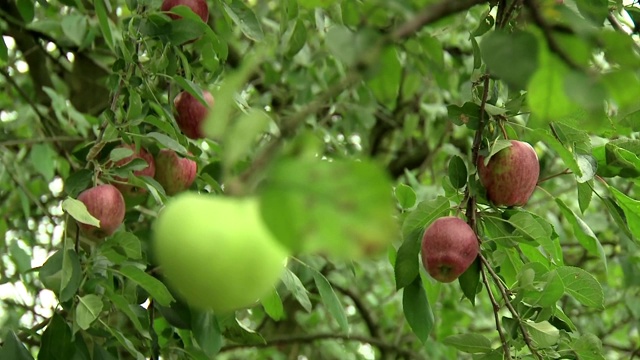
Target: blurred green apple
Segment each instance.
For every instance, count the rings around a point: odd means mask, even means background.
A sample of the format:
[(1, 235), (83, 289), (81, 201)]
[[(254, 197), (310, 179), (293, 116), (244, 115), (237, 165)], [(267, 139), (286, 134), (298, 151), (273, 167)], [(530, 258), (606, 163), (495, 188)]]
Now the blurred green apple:
[(257, 201), (251, 198), (229, 198), (186, 192), (178, 195), (169, 201), (154, 223), (153, 247), (156, 259), (166, 280), (191, 307), (202, 309), (211, 309), (217, 312), (226, 312), (251, 306), (268, 293), (277, 283), (284, 269), (287, 252), (272, 236), (263, 223), (260, 215)]

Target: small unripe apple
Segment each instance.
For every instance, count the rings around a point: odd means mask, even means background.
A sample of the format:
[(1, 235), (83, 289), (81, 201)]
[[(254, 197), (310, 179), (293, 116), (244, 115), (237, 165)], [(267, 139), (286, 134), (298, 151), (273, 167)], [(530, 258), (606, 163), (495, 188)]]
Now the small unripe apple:
[(526, 204), (535, 189), (538, 180), (540, 169), (537, 154), (531, 145), (525, 142), (511, 140), (511, 146), (501, 150), (490, 158), (488, 164), (485, 165), (484, 157), (479, 156), (478, 163), (478, 172), (480, 180), (487, 192), (487, 198), (494, 204), (498, 206), (522, 206)]
[[(174, 7), (181, 5), (187, 6), (206, 23), (208, 20), (209, 14), (209, 10), (207, 4), (205, 0), (164, 0), (161, 6), (161, 11), (166, 12), (170, 11)], [(175, 20), (181, 17), (178, 15), (169, 13), (168, 16)]]
[(197, 163), (191, 159), (179, 157), (177, 153), (170, 149), (162, 149), (156, 156), (155, 160), (156, 168), (155, 178), (163, 187), (167, 195), (173, 195), (189, 188), (193, 183), (196, 177), (197, 167)]
[(251, 306), (270, 292), (277, 283), (284, 269), (284, 263), (288, 254), (279, 242), (275, 240), (262, 222), (257, 201), (252, 198), (240, 199), (185, 192), (174, 196), (161, 211), (153, 227), (153, 252), (165, 280), (191, 307), (202, 309), (210, 309), (216, 312), (226, 312)]
[(80, 193), (77, 199), (83, 203), (91, 215), (100, 221), (100, 226), (96, 227), (88, 224), (78, 223), (80, 230), (86, 235), (91, 238), (99, 239), (109, 236), (115, 232), (118, 227), (122, 224), (125, 214), (125, 204), (124, 199), (120, 191), (112, 185), (106, 184), (90, 188)]
[[(137, 158), (145, 160), (148, 165), (144, 169), (133, 171), (134, 176), (143, 176), (154, 177), (156, 169), (154, 157), (144, 149), (142, 147), (139, 152), (135, 152), (135, 145), (124, 145), (120, 148), (128, 148), (134, 151), (132, 155), (122, 159), (116, 162), (116, 166), (120, 167), (125, 165)], [(139, 194), (145, 194), (148, 190), (141, 187), (118, 183), (113, 184), (126, 196), (133, 196)], [(117, 180), (126, 182), (128, 179), (115, 176)]]
[(428, 227), (423, 236), (421, 248), (421, 255), (424, 267), (431, 277), (440, 282), (447, 283), (452, 282), (465, 272), (474, 261), (479, 253), (479, 246), (476, 235), (469, 225), (461, 219), (453, 216), (438, 218)]
[(174, 103), (176, 110), (176, 121), (181, 131), (188, 137), (192, 139), (198, 139), (206, 137), (201, 126), (209, 113), (210, 107), (214, 106), (214, 99), (211, 93), (207, 91), (203, 91), (203, 96), (207, 103), (208, 107), (203, 104), (196, 98), (186, 91), (183, 91), (176, 96)]

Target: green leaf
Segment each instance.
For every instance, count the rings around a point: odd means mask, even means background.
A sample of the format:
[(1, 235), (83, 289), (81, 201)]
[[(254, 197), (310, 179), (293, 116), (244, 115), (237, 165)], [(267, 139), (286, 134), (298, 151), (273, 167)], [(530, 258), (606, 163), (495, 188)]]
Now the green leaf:
[(72, 359), (75, 351), (75, 347), (72, 338), (71, 330), (65, 321), (63, 317), (56, 313), (54, 313), (50, 321), (42, 335), (41, 346), (39, 350), (37, 359), (42, 360), (57, 359), (55, 360)]
[(150, 296), (162, 306), (168, 306), (171, 302), (175, 300), (164, 284), (159, 280), (136, 267), (132, 265), (126, 265), (118, 270), (112, 268), (111, 270), (126, 277), (148, 292)]
[(87, 19), (82, 15), (72, 13), (62, 17), (61, 24), (62, 29), (65, 36), (72, 40), (76, 45), (80, 46), (84, 41), (87, 31)]
[(587, 19), (591, 20), (595, 24), (599, 26), (603, 25), (604, 21), (609, 13), (609, 5), (607, 0), (583, 0), (579, 1), (575, 1), (579, 12)]
[(265, 311), (269, 317), (276, 321), (278, 321), (284, 318), (284, 310), (282, 301), (278, 293), (277, 289), (274, 288), (270, 293), (261, 299), (261, 303)]
[(99, 316), (103, 308), (103, 304), (102, 299), (98, 296), (93, 294), (89, 294), (78, 298), (78, 302), (77, 306), (75, 310), (75, 320), (80, 328), (86, 331), (91, 325)]
[(105, 292), (106, 296), (109, 300), (120, 312), (124, 313), (127, 317), (133, 324), (135, 328), (138, 332), (142, 332), (147, 331), (140, 321), (139, 317), (136, 315), (132, 309), (132, 307), (124, 296), (116, 293), (110, 289)]
[(96, 13), (98, 18), (101, 31), (106, 42), (109, 47), (112, 51), (116, 49), (115, 48), (114, 41), (109, 21), (109, 16), (106, 9), (104, 1), (109, 1), (107, 0), (95, 0), (94, 3)]
[(540, 67), (529, 81), (527, 96), (528, 105), (532, 112), (533, 118), (529, 120), (529, 126), (535, 128), (546, 127), (551, 120), (578, 126), (574, 116), (582, 113), (578, 106), (569, 99), (565, 91), (564, 85), (564, 81), (567, 71), (565, 65), (559, 60), (552, 58), (548, 64)]
[(45, 287), (53, 291), (58, 297), (61, 302), (65, 302), (71, 299), (79, 287), (82, 279), (82, 272), (79, 260), (76, 253), (70, 249), (66, 250), (61, 249), (48, 258), (39, 270), (39, 277)]
[(394, 267), (394, 271), (397, 290), (402, 289), (412, 283), (419, 274), (419, 254), (421, 247), (421, 242), (424, 231), (423, 229), (416, 229), (406, 237), (397, 252)]
[(334, 4), (338, 0), (299, 0), (300, 5), (309, 8), (313, 8), (318, 7), (327, 8)]
[(213, 358), (220, 350), (222, 346), (222, 332), (218, 323), (217, 319), (211, 311), (203, 311), (196, 313), (192, 320), (193, 337), (194, 337), (197, 343), (209, 358)]
[(64, 180), (64, 192), (69, 196), (74, 198), (78, 196), (80, 192), (91, 186), (93, 179), (93, 171), (86, 169), (82, 169), (77, 171), (70, 174), (68, 178)]
[(390, 46), (384, 49), (377, 60), (377, 65), (375, 69), (376, 73), (373, 77), (366, 82), (371, 89), (378, 102), (384, 105), (389, 109), (395, 109), (402, 76), (402, 67), (395, 47)]
[(576, 238), (590, 254), (597, 256), (601, 259), (606, 273), (607, 269), (607, 262), (606, 255), (602, 246), (589, 226), (580, 218), (560, 199), (556, 198), (556, 202), (559, 206), (561, 211), (568, 221), (572, 226), (574, 234)]
[(580, 210), (583, 214), (590, 205), (593, 193), (592, 186), (593, 188), (594, 184), (593, 180), (589, 180), (589, 181), (577, 184), (578, 201)]
[(546, 273), (546, 275), (542, 277), (536, 274), (536, 279), (535, 290), (526, 291), (525, 295), (525, 299), (530, 306), (545, 307), (550, 307), (555, 305), (557, 301), (561, 299), (566, 290), (562, 280), (555, 271)]
[(169, 24), (170, 31), (168, 37), (169, 42), (174, 45), (179, 46), (193, 40), (200, 38), (206, 32), (202, 25), (203, 24), (202, 20), (198, 17), (196, 19), (184, 17), (171, 21)]
[(19, 12), (25, 23), (29, 23), (33, 21), (35, 13), (34, 6), (34, 4), (32, 0), (17, 0), (16, 3)]
[(485, 166), (489, 163), (490, 159), (496, 154), (502, 150), (512, 146), (511, 141), (509, 140), (504, 140), (496, 139), (490, 146), (488, 153), (484, 158), (484, 162)]
[(43, 175), (44, 179), (47, 181), (51, 181), (55, 174), (55, 160), (57, 156), (56, 152), (47, 144), (35, 144), (31, 149), (29, 159), (32, 165), (36, 171)]
[(127, 158), (133, 156), (134, 152), (135, 151), (130, 148), (126, 147), (116, 147), (109, 153), (109, 157), (110, 161), (114, 162), (114, 163)]
[(420, 340), (423, 344), (426, 343), (434, 325), (434, 316), (421, 281), (420, 277), (416, 277), (413, 282), (404, 288), (403, 293), (403, 311), (406, 319), (414, 333)]
[(491, 341), (483, 335), (472, 333), (466, 333), (468, 334), (453, 335), (446, 337), (441, 341), (446, 345), (452, 346), (459, 350), (463, 352), (475, 354), (480, 353), (489, 353), (492, 349)]
[(617, 202), (622, 209), (626, 218), (626, 222), (631, 232), (636, 239), (640, 240), (640, 201), (631, 198), (626, 195), (613, 187), (609, 186), (609, 190), (615, 198)]
[(266, 225), (281, 243), (291, 250), (309, 253), (323, 252), (337, 258), (352, 259), (381, 254), (399, 236), (396, 216), (396, 207), (392, 192), (392, 186), (388, 174), (374, 162), (363, 159), (359, 161), (336, 159), (331, 162), (312, 157), (297, 159), (283, 159), (272, 165), (262, 186), (260, 197), (261, 213)]
[(406, 209), (412, 208), (416, 204), (417, 196), (414, 190), (409, 186), (405, 184), (399, 184), (395, 189), (395, 195), (401, 208)]
[(546, 130), (542, 129), (537, 129), (532, 132), (534, 137), (542, 141), (553, 150), (555, 151), (562, 160), (565, 165), (577, 176), (583, 176), (582, 171), (576, 160), (573, 153), (569, 150)]
[(561, 278), (564, 284), (566, 293), (573, 297), (585, 306), (592, 307), (602, 310), (604, 309), (604, 295), (603, 290), (600, 284), (594, 276), (588, 272), (582, 269), (576, 267), (562, 266), (555, 270)]
[(225, 12), (248, 38), (255, 41), (263, 41), (264, 35), (260, 22), (252, 10), (241, 0), (231, 0), (231, 2), (222, 2)]
[(472, 304), (475, 305), (475, 298), (478, 291), (478, 286), (480, 283), (480, 279), (481, 263), (478, 257), (469, 267), (462, 275), (458, 278), (460, 286), (466, 298), (469, 299)]
[(345, 310), (330, 283), (320, 272), (314, 270), (313, 274), (314, 280), (324, 304), (329, 312), (337, 321), (343, 333), (349, 333), (349, 326)]
[(586, 333), (576, 339), (573, 339), (570, 346), (577, 355), (578, 359), (583, 360), (605, 360), (603, 353), (602, 342), (599, 337), (595, 335), (590, 333)]
[(306, 42), (307, 38), (307, 30), (302, 20), (298, 19), (292, 29), (285, 35), (285, 39), (286, 53), (288, 57), (292, 57), (298, 53), (304, 46)]
[(152, 132), (144, 135), (145, 137), (149, 137), (154, 139), (166, 148), (173, 150), (177, 153), (184, 155), (187, 155), (188, 153), (187, 149), (172, 138), (164, 134), (156, 132)]
[(8, 49), (5, 42), (3, 37), (0, 37), (0, 65), (5, 65), (8, 60)]
[(246, 327), (235, 318), (235, 314), (230, 314), (222, 317), (217, 315), (218, 322), (222, 331), (223, 336), (227, 340), (247, 345), (265, 345), (266, 343), (265, 339), (259, 334), (252, 330)]
[(424, 231), (434, 220), (448, 213), (450, 209), (450, 204), (448, 199), (442, 196), (438, 196), (437, 198), (430, 200), (424, 201), (418, 204), (417, 208), (410, 213), (403, 222), (402, 229), (403, 238), (406, 239), (416, 230)]
[(100, 226), (100, 221), (91, 215), (88, 211), (84, 203), (78, 200), (68, 197), (62, 202), (61, 208), (70, 215), (77, 221), (86, 224), (92, 225), (98, 227)]
[(222, 154), (223, 162), (226, 167), (230, 168), (252, 151), (254, 144), (261, 134), (265, 133), (268, 129), (269, 124), (272, 122), (270, 117), (262, 110), (251, 109), (250, 111), (237, 118), (224, 135), (224, 140), (225, 150)]
[(524, 323), (527, 328), (532, 339), (538, 348), (547, 348), (557, 344), (560, 337), (560, 331), (548, 322), (549, 321), (544, 321), (536, 323), (528, 321)]
[(105, 242), (103, 246), (106, 247), (112, 247), (116, 249), (119, 253), (124, 255), (128, 258), (134, 260), (138, 260), (142, 258), (142, 253), (141, 242), (139, 238), (133, 234), (125, 231), (121, 231), (116, 233)]
[(465, 164), (461, 157), (454, 155), (449, 162), (448, 171), (450, 182), (457, 189), (461, 189), (466, 185), (467, 177), (467, 169)]
[(4, 340), (3, 345), (0, 349), (0, 358), (4, 359), (25, 360), (33, 360), (34, 358), (21, 342), (13, 331), (14, 330), (9, 330), (7, 334), (4, 336)]
[(575, 154), (574, 157), (580, 169), (581, 175), (576, 177), (577, 183), (583, 183), (590, 180), (595, 176), (597, 169), (597, 162), (593, 156), (580, 154)]
[(536, 37), (528, 32), (518, 31), (508, 33), (500, 31), (495, 31), (485, 36), (480, 45), (483, 59), (492, 73), (503, 79), (507, 83), (521, 89), (524, 89), (532, 76), (538, 68), (538, 43)]
[(291, 270), (287, 268), (283, 275), (281, 279), (286, 288), (292, 293), (294, 297), (307, 312), (310, 312), (312, 307), (311, 302), (309, 298), (307, 289), (304, 286), (296, 274), (294, 274)]
[[(469, 129), (473, 130), (477, 130), (479, 125), (479, 121), (481, 113), (481, 109), (479, 105), (472, 102), (465, 102), (462, 107), (455, 105), (448, 105), (447, 107), (448, 115), (452, 122), (457, 125), (466, 125)], [(485, 118), (489, 117), (487, 116), (486, 111), (485, 110)]]
[(31, 269), (31, 256), (25, 252), (15, 239), (10, 242), (8, 249), (11, 258), (16, 266), (17, 270), (19, 274), (24, 274)]

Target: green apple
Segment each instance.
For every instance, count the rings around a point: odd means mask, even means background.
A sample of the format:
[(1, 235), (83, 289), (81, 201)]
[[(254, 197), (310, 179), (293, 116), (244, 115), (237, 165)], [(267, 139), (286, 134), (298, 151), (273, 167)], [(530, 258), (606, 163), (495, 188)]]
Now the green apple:
[(257, 200), (250, 198), (232, 198), (186, 192), (178, 195), (169, 201), (154, 223), (153, 248), (157, 262), (165, 279), (190, 306), (204, 310), (211, 309), (217, 312), (226, 312), (251, 306), (270, 292), (280, 279), (288, 254), (284, 247), (275, 240), (262, 221)]

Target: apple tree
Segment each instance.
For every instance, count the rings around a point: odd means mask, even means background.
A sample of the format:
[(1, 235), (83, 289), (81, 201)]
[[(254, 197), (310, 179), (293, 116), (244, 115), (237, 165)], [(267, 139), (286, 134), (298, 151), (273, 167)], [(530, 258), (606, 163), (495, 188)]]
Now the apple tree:
[(208, 359), (640, 359), (640, 4), (630, 0), (54, 0), (0, 0), (0, 234), (0, 360)]

